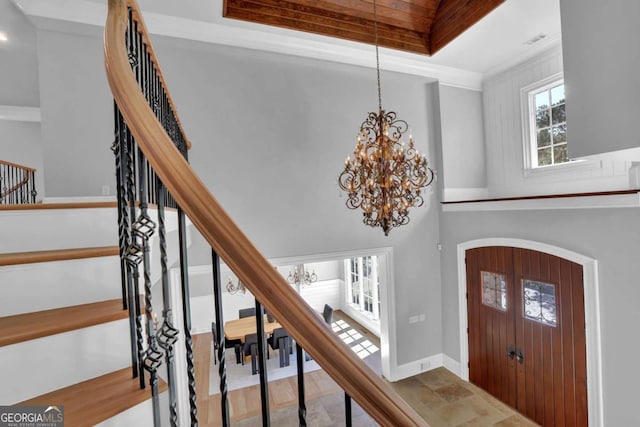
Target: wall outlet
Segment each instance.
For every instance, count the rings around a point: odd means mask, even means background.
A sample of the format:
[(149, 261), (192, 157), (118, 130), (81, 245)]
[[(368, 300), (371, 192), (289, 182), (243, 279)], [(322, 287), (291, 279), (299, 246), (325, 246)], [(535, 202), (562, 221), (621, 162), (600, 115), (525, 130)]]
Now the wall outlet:
[(430, 368), (431, 364), (430, 365), (430, 361), (425, 361), (420, 363), (420, 370), (423, 371), (424, 371)]
[(107, 196), (110, 195), (110, 187), (107, 185), (103, 185), (101, 188), (101, 193), (103, 196)]
[(420, 314), (419, 317), (419, 321), (421, 322), (425, 321), (426, 317), (425, 314)]
[(416, 323), (419, 321), (419, 317), (417, 316), (411, 316), (409, 319), (409, 323), (411, 324)]

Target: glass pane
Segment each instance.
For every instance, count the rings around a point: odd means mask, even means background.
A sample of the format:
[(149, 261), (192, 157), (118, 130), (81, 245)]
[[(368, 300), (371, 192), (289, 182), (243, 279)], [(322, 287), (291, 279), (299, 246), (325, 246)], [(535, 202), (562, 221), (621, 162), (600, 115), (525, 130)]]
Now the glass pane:
[(555, 287), (553, 284), (546, 283), (528, 280), (523, 280), (523, 287), (524, 291), (523, 300), (523, 310), (525, 318), (531, 320), (547, 325), (555, 327), (557, 325)]
[(567, 104), (561, 104), (552, 108), (552, 120), (553, 124), (555, 124), (562, 123), (566, 121), (565, 106)]
[(551, 141), (549, 129), (543, 129), (538, 132), (537, 137), (537, 146), (540, 147), (546, 146), (550, 145)]
[(542, 128), (550, 126), (549, 125), (549, 110), (547, 109), (538, 109), (536, 112), (536, 126), (538, 129)]
[(554, 163), (563, 163), (568, 161), (567, 149), (567, 145), (563, 144), (558, 146), (554, 146)]
[(535, 95), (535, 107), (536, 111), (540, 109), (541, 108), (548, 108), (549, 104), (549, 91), (545, 91)]
[(565, 101), (565, 94), (564, 85), (560, 85), (551, 89), (551, 105), (556, 105)]
[(490, 307), (505, 311), (507, 307), (506, 298), (507, 298), (506, 291), (506, 277), (500, 274), (483, 271), (481, 272), (482, 286), (482, 303)]
[(558, 126), (554, 126), (552, 131), (553, 135), (553, 140), (554, 144), (558, 144), (566, 142), (566, 124), (563, 124)]
[(538, 152), (538, 166), (550, 165), (552, 163), (551, 154), (551, 147), (547, 147), (549, 148), (539, 149)]

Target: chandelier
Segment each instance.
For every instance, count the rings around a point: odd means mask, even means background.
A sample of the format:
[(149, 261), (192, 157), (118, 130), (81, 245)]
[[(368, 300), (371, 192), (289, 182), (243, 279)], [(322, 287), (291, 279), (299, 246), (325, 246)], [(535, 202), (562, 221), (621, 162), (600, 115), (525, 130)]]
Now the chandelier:
[(228, 293), (233, 295), (239, 292), (242, 292), (242, 294), (246, 294), (246, 288), (244, 284), (238, 279), (237, 283), (234, 283), (230, 277), (229, 277), (227, 282), (226, 285), (226, 289)]
[(413, 137), (409, 135), (408, 147), (405, 151), (403, 139), (408, 129), (407, 121), (398, 119), (395, 112), (386, 112), (382, 107), (381, 92), (376, 0), (373, 0), (378, 100), (379, 107), (378, 113), (370, 112), (362, 124), (357, 138), (353, 159), (347, 156), (344, 169), (339, 176), (339, 187), (349, 195), (345, 205), (350, 209), (362, 208), (363, 214), (363, 223), (373, 227), (381, 226), (386, 237), (392, 228), (407, 224), (409, 220), (408, 214), (409, 208), (421, 206), (424, 202), (421, 193), (422, 189), (431, 184), (434, 177), (433, 171), (427, 166), (427, 159), (415, 149)]
[(309, 285), (317, 280), (317, 276), (314, 270), (311, 274), (305, 269), (303, 264), (298, 264), (296, 268), (293, 273), (290, 270), (287, 279), (288, 282), (297, 286), (305, 285)]

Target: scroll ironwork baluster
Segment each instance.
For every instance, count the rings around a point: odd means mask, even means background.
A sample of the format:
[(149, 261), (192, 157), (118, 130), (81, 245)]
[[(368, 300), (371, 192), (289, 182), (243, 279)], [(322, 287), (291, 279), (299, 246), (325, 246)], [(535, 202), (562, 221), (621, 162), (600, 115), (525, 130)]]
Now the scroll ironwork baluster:
[(345, 407), (345, 423), (346, 427), (351, 427), (352, 425), (352, 405), (351, 398), (345, 391), (344, 395)]
[(193, 350), (193, 343), (191, 333), (191, 318), (190, 303), (189, 280), (188, 266), (187, 245), (186, 218), (184, 212), (178, 208), (178, 225), (180, 256), (180, 263), (181, 285), (184, 333), (187, 364), (189, 399), (190, 421), (192, 427), (198, 427), (197, 410), (197, 404), (194, 357)]
[(297, 374), (298, 398), (298, 413), (299, 423), (300, 427), (306, 427), (306, 406), (305, 399), (304, 376), (304, 362), (303, 351), (300, 345), (296, 342), (296, 352)]
[(226, 362), (225, 352), (226, 348), (224, 329), (224, 323), (222, 307), (222, 292), (220, 268), (220, 259), (216, 252), (212, 248), (212, 268), (213, 278), (214, 300), (214, 307), (216, 322), (217, 352), (215, 356), (218, 361), (219, 385), (221, 396), (221, 407), (222, 427), (229, 427), (230, 423), (229, 413), (227, 385)]
[(260, 383), (262, 415), (263, 426), (270, 426), (270, 418), (268, 390), (268, 379), (265, 354), (266, 354), (266, 339), (264, 331), (264, 310), (262, 304), (256, 299), (255, 301), (257, 341)]

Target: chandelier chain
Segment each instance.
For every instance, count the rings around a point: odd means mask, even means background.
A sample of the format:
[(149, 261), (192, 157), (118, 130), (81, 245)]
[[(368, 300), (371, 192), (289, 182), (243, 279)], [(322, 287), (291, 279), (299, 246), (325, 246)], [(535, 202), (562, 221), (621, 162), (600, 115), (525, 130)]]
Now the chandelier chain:
[(379, 106), (379, 111), (382, 111), (381, 92), (380, 66), (379, 59), (379, 49), (378, 32), (377, 11), (377, 7), (376, 0), (373, 1), (374, 19), (374, 29), (375, 41), (376, 59), (377, 81), (378, 98)]

